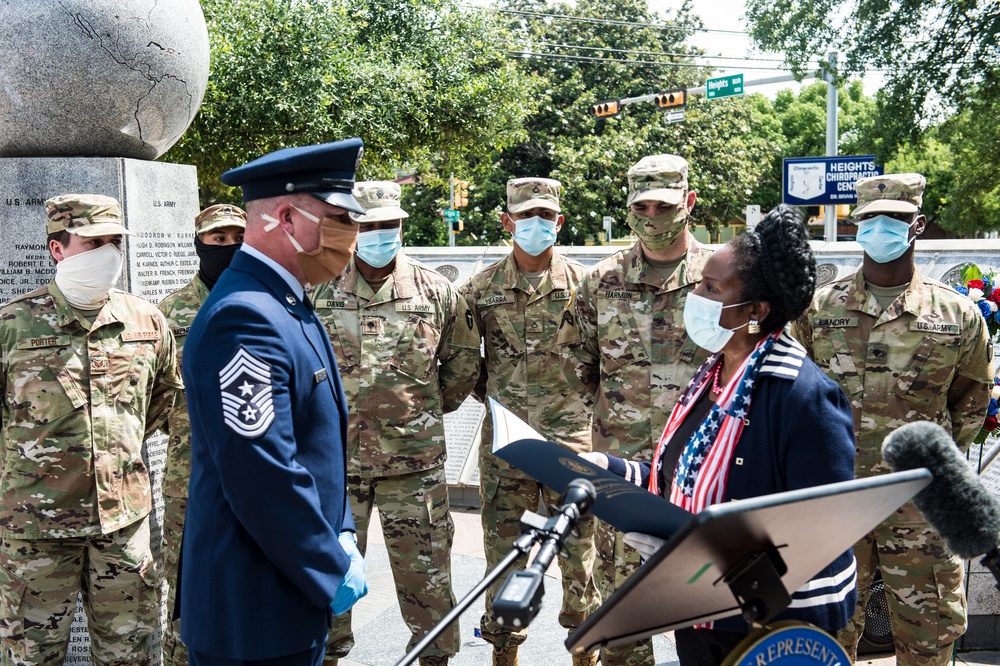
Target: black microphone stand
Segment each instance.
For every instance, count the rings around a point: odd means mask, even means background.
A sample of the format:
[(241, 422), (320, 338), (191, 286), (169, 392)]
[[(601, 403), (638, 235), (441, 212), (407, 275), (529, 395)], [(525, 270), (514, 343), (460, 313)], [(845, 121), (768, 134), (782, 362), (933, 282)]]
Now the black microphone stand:
[[(560, 499), (560, 506), (552, 517), (545, 517), (533, 512), (525, 511), (521, 518), (522, 532), (513, 545), (510, 552), (429, 631), (395, 666), (407, 666), (415, 662), (423, 651), (428, 647), (495, 581), (507, 572), (522, 555), (527, 556), (536, 542), (542, 542), (542, 546), (528, 571), (514, 572), (501, 589), (494, 603), (494, 610), (509, 586), (520, 591), (523, 587), (511, 583), (519, 573), (531, 575), (539, 569), (543, 573), (556, 553), (560, 551), (566, 538), (574, 529), (578, 521), (592, 506), (596, 492), (592, 484), (584, 479), (575, 479), (567, 487)], [(537, 612), (544, 589), (540, 584), (531, 588), (530, 608), (522, 610), (520, 617), (529, 616), (520, 626), (526, 626)]]

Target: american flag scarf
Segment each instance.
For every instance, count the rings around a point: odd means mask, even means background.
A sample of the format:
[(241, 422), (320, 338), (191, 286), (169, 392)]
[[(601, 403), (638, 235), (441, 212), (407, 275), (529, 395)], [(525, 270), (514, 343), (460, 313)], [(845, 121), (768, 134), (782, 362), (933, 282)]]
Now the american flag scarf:
[[(731, 458), (743, 428), (747, 423), (752, 391), (759, 371), (781, 331), (777, 331), (760, 339), (751, 355), (745, 359), (724, 388), (718, 402), (713, 405), (699, 427), (685, 445), (673, 475), (669, 499), (674, 504), (692, 513), (698, 513), (707, 507), (722, 502), (725, 492)], [(721, 360), (721, 354), (715, 354), (700, 367), (672, 411), (655, 452), (649, 482), (649, 491), (660, 495), (659, 479), (662, 456), (674, 433), (708, 387)]]

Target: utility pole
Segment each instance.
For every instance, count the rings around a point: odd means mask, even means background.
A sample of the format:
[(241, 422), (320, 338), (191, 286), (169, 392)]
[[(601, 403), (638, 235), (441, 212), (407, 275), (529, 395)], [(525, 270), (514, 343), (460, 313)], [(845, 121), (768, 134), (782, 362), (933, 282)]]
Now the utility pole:
[[(455, 178), (453, 172), (452, 172), (449, 179), (449, 208), (453, 210), (455, 209)], [(455, 243), (454, 224), (450, 217), (448, 219), (448, 229), (449, 247), (454, 247)]]
[[(828, 55), (829, 70), (824, 74), (827, 86), (826, 141), (826, 157), (834, 157), (838, 155), (838, 91), (836, 83), (837, 51), (831, 51)], [(825, 215), (824, 230), (827, 242), (837, 242), (837, 206), (828, 204), (825, 207)]]

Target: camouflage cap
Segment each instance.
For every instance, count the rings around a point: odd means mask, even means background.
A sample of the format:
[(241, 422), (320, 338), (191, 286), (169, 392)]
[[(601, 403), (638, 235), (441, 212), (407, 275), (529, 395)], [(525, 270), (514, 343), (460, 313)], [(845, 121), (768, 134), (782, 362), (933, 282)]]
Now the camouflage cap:
[(561, 189), (561, 183), (557, 180), (545, 178), (528, 177), (509, 180), (507, 184), (507, 209), (509, 213), (516, 213), (538, 207), (545, 208), (560, 212), (559, 196)]
[(65, 194), (48, 199), (45, 203), (47, 218), (47, 234), (66, 231), (82, 237), (91, 237), (108, 235), (133, 234), (121, 224), (123, 216), (118, 201), (111, 197), (93, 194)]
[(223, 227), (238, 227), (242, 229), (246, 228), (246, 212), (238, 207), (226, 204), (217, 204), (204, 209), (195, 217), (196, 234), (202, 234)]
[(365, 210), (364, 214), (350, 213), (351, 218), (358, 222), (372, 222), (404, 219), (409, 217), (408, 213), (400, 207), (401, 189), (400, 184), (390, 181), (365, 181), (356, 183), (352, 194)]
[(858, 197), (858, 205), (851, 214), (852, 217), (858, 217), (863, 214), (876, 213), (916, 213), (922, 204), (922, 195), (927, 181), (922, 175), (914, 173), (883, 175), (862, 179), (855, 182), (855, 187)]
[(684, 195), (688, 188), (688, 163), (684, 158), (675, 155), (663, 154), (644, 157), (631, 167), (627, 173), (629, 188), (627, 206), (637, 201), (660, 201), (673, 205), (679, 205), (684, 199)]

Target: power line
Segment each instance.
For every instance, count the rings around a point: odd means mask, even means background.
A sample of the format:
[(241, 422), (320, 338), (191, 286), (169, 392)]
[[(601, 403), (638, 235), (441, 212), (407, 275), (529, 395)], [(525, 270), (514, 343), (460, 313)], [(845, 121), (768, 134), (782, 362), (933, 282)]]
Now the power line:
[[(719, 69), (718, 65), (683, 63), (677, 63), (658, 61), (633, 60), (579, 56), (564, 54), (555, 54), (526, 51), (508, 51), (508, 55), (517, 56), (527, 59), (534, 57), (546, 59), (583, 62), (596, 62), (608, 64), (647, 65), (653, 65), (665, 67), (678, 67), (712, 69)], [(772, 71), (791, 72), (791, 68), (781, 67), (740, 67), (739, 70), (754, 71)]]
[(552, 18), (604, 25), (615, 25), (629, 27), (638, 27), (680, 32), (701, 32), (719, 34), (742, 35), (749, 35), (744, 31), (675, 26), (656, 24), (593, 18), (568, 15), (495, 8), (498, 13), (502, 13), (544, 18)]
[(783, 58), (763, 58), (698, 54), (621, 49), (606, 47), (598, 47), (540, 42), (537, 46), (556, 48), (611, 52), (640, 55), (650, 55), (666, 57), (697, 58), (746, 61), (751, 62), (772, 62), (785, 63)]

